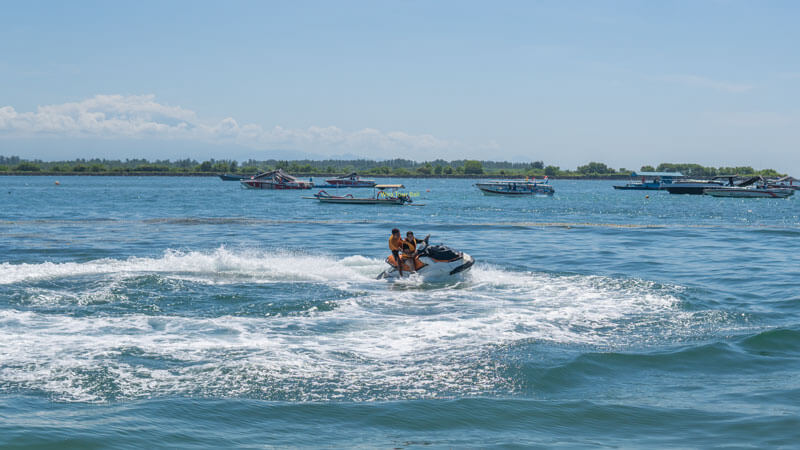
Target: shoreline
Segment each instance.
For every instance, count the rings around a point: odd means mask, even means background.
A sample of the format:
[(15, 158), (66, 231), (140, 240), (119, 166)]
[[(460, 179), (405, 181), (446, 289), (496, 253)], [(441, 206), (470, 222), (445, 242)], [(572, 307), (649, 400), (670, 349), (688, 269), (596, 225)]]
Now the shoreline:
[[(115, 176), (123, 177), (220, 177), (218, 173), (195, 172), (177, 173), (149, 172), (97, 172), (93, 173), (77, 172), (46, 172), (0, 172), (0, 176), (61, 176), (70, 177), (74, 176), (111, 177)], [(428, 175), (412, 174), (406, 175), (383, 174), (379, 175), (364, 175), (369, 177), (382, 178), (441, 179), (525, 179), (525, 175), (480, 174), (462, 175)], [(606, 175), (584, 176), (565, 175), (561, 176), (547, 176), (552, 180), (627, 180), (631, 176), (621, 175)], [(297, 178), (334, 177), (344, 175), (340, 173), (326, 174), (300, 174), (291, 174)], [(534, 177), (541, 180), (545, 177), (543, 175)], [(241, 175), (246, 179), (251, 175)]]

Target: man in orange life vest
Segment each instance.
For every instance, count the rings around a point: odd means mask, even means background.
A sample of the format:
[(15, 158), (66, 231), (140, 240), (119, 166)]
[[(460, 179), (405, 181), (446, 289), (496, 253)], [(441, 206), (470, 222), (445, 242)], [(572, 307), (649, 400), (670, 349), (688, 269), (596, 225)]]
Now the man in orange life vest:
[(403, 274), (402, 262), (401, 264), (400, 253), (403, 247), (403, 240), (400, 233), (400, 230), (396, 228), (393, 228), (389, 240), (389, 247), (399, 271), (401, 278)]

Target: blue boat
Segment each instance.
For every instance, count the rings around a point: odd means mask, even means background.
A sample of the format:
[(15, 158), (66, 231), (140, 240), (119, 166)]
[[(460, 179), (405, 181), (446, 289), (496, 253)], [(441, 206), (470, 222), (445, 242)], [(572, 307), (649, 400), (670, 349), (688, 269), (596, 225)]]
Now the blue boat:
[[(613, 185), (614, 189), (623, 190), (664, 190), (675, 181), (676, 178), (684, 178), (683, 174), (679, 172), (632, 172), (631, 177), (632, 181), (628, 183), (624, 185)], [(641, 177), (641, 181), (633, 181), (635, 179)]]

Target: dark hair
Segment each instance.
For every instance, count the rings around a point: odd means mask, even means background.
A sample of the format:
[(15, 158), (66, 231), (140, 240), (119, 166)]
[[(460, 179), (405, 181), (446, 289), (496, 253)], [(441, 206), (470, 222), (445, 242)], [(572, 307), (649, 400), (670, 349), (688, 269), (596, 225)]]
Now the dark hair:
[(410, 235), (408, 234), (413, 235), (413, 232), (411, 231), (407, 231), (407, 233), (405, 234)]
[(397, 228), (393, 228), (391, 232), (392, 234), (399, 233), (400, 233), (400, 230)]

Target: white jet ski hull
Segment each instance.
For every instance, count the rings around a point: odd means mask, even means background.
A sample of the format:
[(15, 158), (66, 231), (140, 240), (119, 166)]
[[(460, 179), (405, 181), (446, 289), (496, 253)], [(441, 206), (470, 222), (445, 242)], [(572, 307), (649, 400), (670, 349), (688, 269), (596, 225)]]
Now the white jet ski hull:
[[(461, 253), (461, 257), (452, 261), (438, 261), (426, 256), (420, 256), (419, 260), (425, 265), (416, 271), (410, 272), (404, 269), (402, 278), (407, 278), (411, 276), (416, 276), (428, 280), (444, 280), (458, 275), (468, 270), (475, 262), (471, 256), (465, 253)], [(400, 274), (396, 267), (392, 266), (379, 275), (377, 279), (397, 279), (401, 278)]]

